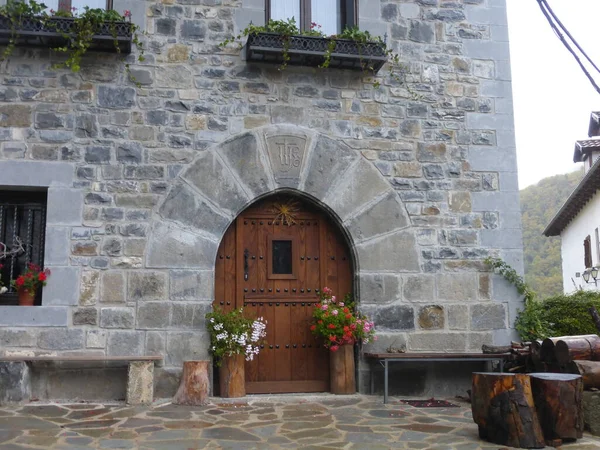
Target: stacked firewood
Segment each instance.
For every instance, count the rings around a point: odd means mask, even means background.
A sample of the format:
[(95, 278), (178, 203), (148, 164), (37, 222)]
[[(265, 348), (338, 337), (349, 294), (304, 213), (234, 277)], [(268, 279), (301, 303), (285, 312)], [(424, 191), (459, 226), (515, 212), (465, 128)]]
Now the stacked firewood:
[[(600, 389), (600, 336), (593, 334), (588, 335), (553, 337), (538, 341), (522, 343), (512, 342), (510, 346), (492, 346), (484, 345), (482, 349), (484, 353), (509, 353), (505, 363), (505, 370), (514, 373), (521, 373), (544, 372), (578, 374), (583, 376), (584, 389)], [(590, 311), (600, 334), (600, 318), (593, 307)]]

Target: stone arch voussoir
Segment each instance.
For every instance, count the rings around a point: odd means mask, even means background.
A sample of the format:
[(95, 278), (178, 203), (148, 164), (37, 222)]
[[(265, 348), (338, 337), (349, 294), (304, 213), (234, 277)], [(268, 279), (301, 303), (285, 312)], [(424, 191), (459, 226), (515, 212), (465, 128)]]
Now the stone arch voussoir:
[[(343, 142), (305, 128), (287, 124), (268, 126), (237, 135), (200, 154), (175, 180), (167, 196), (157, 211), (164, 222), (155, 224), (151, 236), (147, 263), (152, 267), (162, 267), (159, 261), (166, 250), (176, 250), (178, 257), (172, 262), (182, 261), (193, 265), (194, 253), (201, 249), (210, 253), (202, 258), (204, 266), (215, 256), (218, 245), (228, 226), (242, 210), (259, 198), (276, 191), (296, 191), (316, 201), (329, 211), (346, 232), (357, 258), (355, 267), (362, 273), (388, 274), (419, 271), (419, 260), (416, 242), (405, 207), (394, 190), (373, 164)], [(190, 245), (189, 255), (185, 250), (187, 241)]]

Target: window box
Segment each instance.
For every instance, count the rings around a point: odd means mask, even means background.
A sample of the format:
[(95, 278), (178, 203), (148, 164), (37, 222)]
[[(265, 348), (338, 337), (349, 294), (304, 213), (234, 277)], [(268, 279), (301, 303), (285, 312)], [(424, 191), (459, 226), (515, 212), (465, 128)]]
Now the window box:
[[(53, 17), (46, 19), (46, 24), (40, 17), (29, 17), (22, 20), (17, 29), (17, 45), (39, 46), (46, 47), (56, 47), (63, 46), (67, 41), (66, 35), (74, 33), (75, 27), (75, 19), (68, 17)], [(93, 37), (90, 50), (116, 52), (115, 40), (118, 44), (118, 47), (122, 53), (131, 53), (133, 24), (126, 22), (105, 22)], [(5, 16), (0, 16), (0, 45), (6, 45), (11, 35), (11, 26), (10, 19)], [(116, 33), (116, 38), (113, 34), (113, 28)]]
[[(331, 41), (335, 42), (335, 47), (331, 53), (329, 67), (334, 68), (364, 71), (365, 67), (372, 67), (374, 74), (388, 61), (385, 42), (372, 42), (361, 44), (351, 40), (294, 35), (289, 37), (289, 47), (287, 51), (290, 59), (286, 64), (293, 65), (301, 65), (314, 67), (323, 64), (327, 50)], [(247, 61), (280, 64), (284, 63), (283, 53), (286, 42), (283, 36), (277, 33), (262, 32), (250, 34), (244, 48)]]

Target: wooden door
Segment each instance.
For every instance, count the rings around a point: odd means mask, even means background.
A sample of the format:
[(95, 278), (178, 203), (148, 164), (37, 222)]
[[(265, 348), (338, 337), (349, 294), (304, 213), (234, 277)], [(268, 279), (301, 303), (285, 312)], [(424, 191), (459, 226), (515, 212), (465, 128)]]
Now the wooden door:
[[(327, 285), (340, 297), (352, 292), (352, 271), (350, 255), (342, 235), (323, 213), (296, 198), (279, 196), (259, 202), (242, 213), (226, 232), (219, 249), (216, 263), (215, 304), (227, 309), (243, 307), (250, 316), (263, 316), (267, 321), (267, 337), (261, 352), (254, 361), (246, 363), (246, 392), (255, 393), (323, 392), (329, 391), (329, 353), (314, 337), (309, 329), (314, 305), (318, 302), (320, 290)], [(293, 219), (288, 222), (280, 214), (282, 204), (291, 207)]]

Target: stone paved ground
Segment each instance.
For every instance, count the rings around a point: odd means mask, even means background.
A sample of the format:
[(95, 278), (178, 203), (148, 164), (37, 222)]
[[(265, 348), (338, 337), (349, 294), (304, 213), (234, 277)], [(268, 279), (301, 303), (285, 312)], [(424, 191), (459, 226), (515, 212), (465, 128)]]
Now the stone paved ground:
[[(75, 404), (31, 404), (26, 406), (0, 409), (0, 449), (50, 448), (54, 449), (117, 448), (165, 449), (170, 450), (204, 448), (245, 449), (303, 448), (308, 449), (454, 449), (467, 450), (500, 448), (478, 440), (476, 425), (472, 422), (469, 404), (461, 403), (459, 408), (417, 408), (402, 404), (396, 398), (384, 407), (381, 397), (357, 396), (336, 397), (326, 395), (306, 397), (253, 397), (233, 402), (214, 399), (206, 407), (184, 407), (161, 402), (151, 407), (131, 407), (121, 404), (104, 405), (83, 403)], [(583, 450), (600, 449), (600, 439), (587, 434), (584, 438), (562, 448)]]

